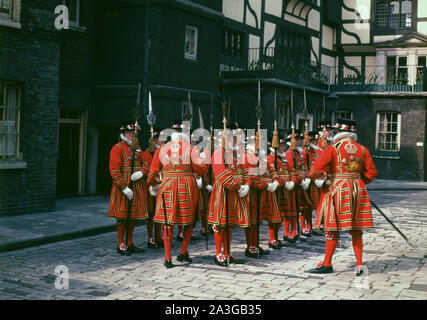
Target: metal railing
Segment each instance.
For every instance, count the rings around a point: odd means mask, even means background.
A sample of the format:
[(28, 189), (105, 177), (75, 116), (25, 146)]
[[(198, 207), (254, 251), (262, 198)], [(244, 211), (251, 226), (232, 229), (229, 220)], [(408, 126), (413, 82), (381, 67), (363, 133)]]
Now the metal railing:
[(333, 86), (335, 91), (363, 91), (386, 92), (419, 92), (423, 91), (423, 77), (425, 67), (416, 65), (402, 66), (385, 66), (378, 65), (374, 66), (344, 66), (340, 68), (332, 67), (326, 67), (322, 69), (328, 74), (329, 84)]
[(348, 65), (341, 67), (333, 67), (325, 65), (320, 65), (310, 61), (310, 57), (302, 50), (291, 51), (272, 47), (263, 49), (255, 48), (250, 48), (243, 59), (228, 58), (224, 57), (225, 66), (222, 70), (230, 72), (254, 72), (261, 76), (275, 76), (285, 80), (300, 83), (322, 86), (328, 85), (333, 86), (333, 91), (351, 91), (398, 92), (418, 92), (423, 91), (423, 84), (424, 66), (411, 65), (409, 66), (352, 66)]

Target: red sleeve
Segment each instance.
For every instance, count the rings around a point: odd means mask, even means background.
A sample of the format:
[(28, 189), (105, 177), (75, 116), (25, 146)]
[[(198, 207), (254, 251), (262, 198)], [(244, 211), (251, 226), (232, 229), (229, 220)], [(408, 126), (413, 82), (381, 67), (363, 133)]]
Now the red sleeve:
[(268, 169), (270, 173), (270, 176), (273, 181), (277, 181), (279, 183), (279, 187), (283, 185), (283, 181), (282, 180), (279, 176), (276, 170), (275, 163), (275, 158), (273, 157), (267, 157), (267, 163)]
[(236, 191), (240, 188), (240, 184), (238, 180), (234, 178), (232, 174), (229, 169), (225, 166), (224, 161), (224, 157), (222, 149), (218, 149), (220, 150), (215, 151), (212, 158), (212, 169), (216, 180), (225, 188), (232, 191)]
[(143, 172), (145, 178), (147, 177), (149, 172), (152, 159), (151, 155), (147, 152), (143, 152), (142, 154), (141, 152), (140, 158), (142, 165), (141, 171)]
[(196, 147), (191, 147), (190, 151), (191, 155), (191, 161), (192, 171), (198, 175), (203, 176), (205, 172), (206, 173), (209, 167), (200, 156), (200, 153)]
[(371, 183), (376, 177), (378, 173), (374, 163), (370, 154), (370, 153), (367, 148), (363, 147), (364, 155), (364, 163), (361, 174), (361, 179), (367, 184)]
[(110, 154), (109, 169), (113, 182), (118, 188), (123, 189), (126, 187), (126, 183), (123, 176), (121, 171), (123, 159), (122, 158), (122, 152), (119, 146), (116, 145), (111, 149)]
[(293, 150), (289, 149), (285, 154), (286, 165), (288, 170), (290, 173), (291, 177), (291, 181), (293, 181), (296, 185), (298, 182), (298, 180), (296, 174), (293, 156)]
[(161, 170), (162, 170), (162, 164), (160, 160), (160, 152), (161, 148), (158, 148), (155, 153), (152, 160), (148, 174), (147, 180), (147, 184), (152, 185), (157, 185), (156, 178)]

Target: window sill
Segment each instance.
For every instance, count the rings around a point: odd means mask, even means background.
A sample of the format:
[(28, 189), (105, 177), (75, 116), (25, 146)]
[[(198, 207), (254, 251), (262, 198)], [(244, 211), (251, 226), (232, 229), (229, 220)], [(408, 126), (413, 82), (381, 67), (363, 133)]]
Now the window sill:
[(185, 60), (191, 62), (197, 63), (198, 62), (197, 57), (189, 56), (184, 56)]
[(77, 31), (82, 32), (86, 32), (87, 28), (85, 27), (80, 26), (76, 25), (74, 25), (70, 24), (69, 26), (69, 30)]
[(24, 161), (4, 161), (0, 160), (0, 170), (17, 169), (26, 169), (27, 167), (27, 163)]
[(21, 23), (17, 22), (13, 20), (4, 18), (0, 18), (0, 26), (3, 26), (18, 29), (22, 29)]
[(400, 159), (400, 153), (398, 152), (380, 152), (376, 151), (378, 152), (374, 152), (372, 156), (373, 158), (382, 159), (396, 159), (396, 160)]

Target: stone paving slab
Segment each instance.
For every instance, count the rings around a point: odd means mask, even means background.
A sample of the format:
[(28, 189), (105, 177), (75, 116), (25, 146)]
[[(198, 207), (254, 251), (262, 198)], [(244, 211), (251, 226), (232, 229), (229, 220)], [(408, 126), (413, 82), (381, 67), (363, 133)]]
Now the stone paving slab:
[[(143, 254), (124, 257), (115, 253), (116, 237), (115, 231), (88, 237), (74, 239), (0, 253), (1, 268), (0, 273), (0, 299), (11, 300), (31, 299), (40, 300), (58, 299), (65, 300), (85, 299), (96, 300), (104, 299), (113, 300), (220, 300), (282, 300), (286, 299), (305, 300), (348, 300), (427, 300), (427, 241), (425, 237), (427, 221), (427, 209), (424, 203), (427, 196), (427, 191), (396, 192), (391, 190), (385, 193), (379, 190), (370, 192), (371, 197), (407, 236), (415, 248), (411, 248), (389, 224), (374, 210), (374, 228), (364, 233), (364, 262), (369, 271), (369, 276), (361, 279), (354, 277), (354, 258), (350, 235), (342, 233), (342, 242), (333, 259), (334, 273), (325, 275), (313, 275), (304, 272), (323, 259), (324, 241), (323, 237), (313, 237), (304, 242), (276, 250), (258, 260), (244, 257), (245, 244), (243, 229), (233, 230), (232, 252), (238, 258), (246, 263), (223, 268), (215, 265), (213, 261), (215, 250), (213, 238), (209, 237), (209, 249), (206, 250), (204, 240), (200, 238), (191, 242), (189, 250), (193, 264), (181, 264), (175, 260), (181, 243), (174, 242), (173, 259), (178, 267), (166, 270), (163, 265), (164, 254), (162, 250), (147, 249)], [(67, 267), (69, 274), (68, 289), (55, 287), (59, 278), (54, 268), (61, 265)], [(135, 228), (135, 243), (143, 248), (147, 240), (146, 225), (140, 225)], [(266, 249), (268, 234), (266, 222), (261, 225), (261, 245)], [(195, 236), (200, 236), (200, 225), (195, 230)], [(402, 207), (402, 199), (407, 202)]]

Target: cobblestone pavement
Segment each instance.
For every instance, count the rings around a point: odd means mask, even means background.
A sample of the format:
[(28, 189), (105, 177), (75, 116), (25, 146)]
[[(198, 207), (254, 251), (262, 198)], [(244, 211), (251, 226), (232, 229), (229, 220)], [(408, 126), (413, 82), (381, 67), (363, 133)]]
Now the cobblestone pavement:
[[(324, 258), (324, 237), (313, 237), (304, 242), (277, 250), (270, 250), (270, 254), (258, 260), (244, 257), (245, 242), (243, 229), (233, 230), (232, 252), (237, 259), (244, 260), (245, 264), (237, 264), (225, 269), (212, 263), (215, 252), (213, 237), (209, 238), (209, 250), (206, 249), (204, 240), (192, 240), (189, 249), (193, 264), (181, 264), (175, 260), (181, 243), (175, 242), (173, 249), (175, 268), (167, 270), (163, 265), (164, 254), (162, 250), (146, 249), (145, 253), (124, 257), (115, 252), (116, 234), (112, 232), (96, 236), (59, 242), (0, 254), (1, 267), (0, 274), (0, 300), (21, 299), (114, 299), (181, 300), (201, 299), (208, 300), (229, 300), (338, 299), (411, 299), (427, 300), (426, 238), (427, 212), (425, 201), (427, 194), (427, 190), (407, 192), (387, 191), (370, 191), (372, 198), (390, 219), (405, 233), (416, 248), (411, 248), (374, 209), (374, 229), (364, 233), (364, 262), (369, 270), (369, 275), (363, 278), (355, 278), (354, 273), (355, 260), (350, 237), (347, 233), (342, 235), (342, 246), (337, 248), (333, 261), (334, 274), (314, 275), (303, 272), (313, 267)], [(135, 228), (135, 244), (144, 248), (147, 240), (146, 226)], [(266, 222), (261, 227), (262, 246), (266, 249), (268, 236)], [(68, 269), (69, 281), (64, 281), (65, 274), (62, 265)], [(194, 235), (200, 236), (198, 225)]]

